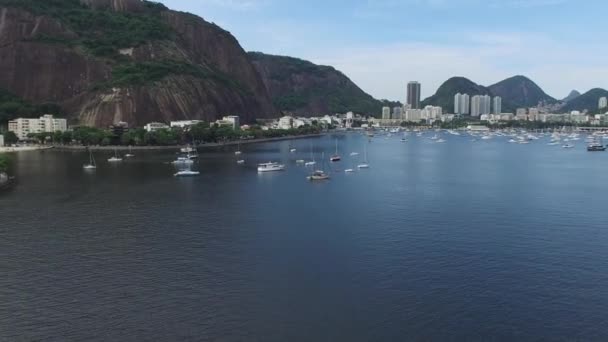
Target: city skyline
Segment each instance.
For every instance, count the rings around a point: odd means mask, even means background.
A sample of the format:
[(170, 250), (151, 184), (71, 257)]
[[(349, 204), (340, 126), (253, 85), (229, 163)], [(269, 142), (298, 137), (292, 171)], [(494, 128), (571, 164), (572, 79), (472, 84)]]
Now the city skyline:
[[(520, 74), (531, 78), (552, 96), (559, 99), (564, 97), (574, 88), (583, 93), (594, 87), (607, 87), (604, 80), (608, 78), (608, 68), (601, 58), (608, 49), (592, 35), (585, 35), (580, 33), (602, 29), (603, 14), (608, 8), (608, 4), (600, 1), (575, 2), (571, 0), (510, 0), (496, 1), (464, 0), (456, 2), (442, 0), (372, 1), (356, 0), (350, 3), (347, 11), (340, 5), (341, 1), (300, 3), (292, 1), (262, 0), (206, 0), (195, 2), (187, 0), (162, 0), (167, 6), (199, 15), (233, 33), (246, 50), (298, 57), (319, 64), (330, 65), (342, 71), (364, 90), (377, 98), (406, 101), (401, 81), (393, 78), (396, 73), (402, 79), (415, 79), (425, 84), (420, 97), (425, 98), (433, 94), (443, 81), (453, 76), (463, 76), (480, 84), (489, 85), (509, 77)], [(500, 16), (480, 15), (498, 10)], [(595, 51), (592, 54), (573, 53), (577, 51)], [(476, 22), (466, 19), (475, 14)], [(431, 26), (424, 24), (431, 21), (435, 23)], [(324, 38), (321, 42), (318, 38), (321, 33)], [(324, 7), (324, 11), (311, 10)]]

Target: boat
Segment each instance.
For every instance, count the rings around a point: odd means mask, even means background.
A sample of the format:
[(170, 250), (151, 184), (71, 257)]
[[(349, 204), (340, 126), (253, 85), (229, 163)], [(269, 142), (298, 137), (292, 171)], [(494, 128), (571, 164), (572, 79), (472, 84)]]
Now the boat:
[(437, 143), (444, 143), (447, 141), (443, 139), (440, 139), (435, 142)]
[(290, 153), (294, 153), (298, 150), (297, 149), (293, 148), (290, 148)]
[(242, 153), (240, 149), (240, 140), (238, 143), (237, 151), (234, 152), (235, 155), (241, 155)]
[(173, 175), (175, 176), (173, 177), (185, 177), (196, 176), (200, 175), (200, 172), (196, 171), (188, 170), (181, 170), (183, 171), (179, 171)]
[(195, 149), (193, 147), (189, 146), (182, 148), (179, 150), (183, 153), (188, 153), (195, 152)]
[(357, 152), (354, 152), (350, 153), (351, 158), (352, 157), (357, 156), (360, 154)]
[(187, 156), (179, 156), (176, 160), (171, 163), (174, 164), (185, 164), (190, 165), (194, 163), (194, 161)]
[(368, 169), (370, 167), (368, 162), (367, 159), (367, 148), (364, 144), (364, 162), (358, 165), (357, 168), (362, 169)]
[(245, 164), (245, 160), (237, 160), (237, 164), (241, 165), (244, 164)]
[(129, 146), (129, 153), (125, 154), (125, 157), (128, 158), (132, 158), (136, 155), (132, 154), (132, 148), (133, 147)]
[(299, 159), (297, 161), (296, 159), (296, 164), (305, 164), (305, 160)]
[(305, 163), (305, 167), (306, 165), (307, 167), (316, 165), (316, 163), (313, 152), (312, 142), (311, 141), (310, 148), (311, 161)]
[(354, 171), (354, 169), (349, 169), (351, 168), (343, 170), (346, 172), (344, 173), (353, 173)]
[(258, 165), (258, 169), (257, 167), (258, 172), (268, 172), (279, 171), (283, 171), (285, 170), (285, 166), (281, 164), (274, 162), (269, 162), (267, 163), (263, 163)]
[(96, 163), (92, 153), (89, 149), (90, 159), (88, 164), (83, 165), (83, 169), (88, 170), (93, 170), (97, 168), (96, 165)]
[(195, 153), (195, 154), (188, 153), (186, 156), (186, 158), (188, 158), (190, 160), (198, 159), (199, 158), (198, 154)]
[(592, 152), (606, 151), (606, 148), (600, 140), (594, 140), (587, 145), (587, 151)]
[(330, 177), (324, 171), (320, 170), (315, 170), (311, 175), (307, 177), (308, 180), (313, 181), (324, 180), (328, 180)]
[(115, 151), (115, 155), (107, 160), (109, 161), (107, 162), (115, 163), (124, 161), (123, 160), (123, 159), (119, 157), (116, 148)]
[(336, 150), (335, 154), (330, 157), (330, 161), (333, 162), (337, 162), (341, 160), (341, 158), (339, 154), (338, 153), (338, 141), (336, 138)]
[(570, 144), (566, 144), (562, 146), (564, 149), (571, 149), (575, 147), (574, 145)]

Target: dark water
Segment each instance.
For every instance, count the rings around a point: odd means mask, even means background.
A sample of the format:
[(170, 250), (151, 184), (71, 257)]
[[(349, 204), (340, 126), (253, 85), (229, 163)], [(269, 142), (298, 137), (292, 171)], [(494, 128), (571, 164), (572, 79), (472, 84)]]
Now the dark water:
[[(206, 341), (338, 341), (459, 340), (608, 341), (608, 153), (585, 153), (582, 142), (572, 151), (538, 142), (528, 145), (507, 144), (505, 137), (471, 143), (469, 138), (448, 136), (446, 144), (434, 144), (428, 139), (412, 137), (408, 143), (378, 138), (368, 145), (371, 169), (348, 175), (338, 171), (351, 161), (332, 166), (337, 170), (330, 182), (311, 184), (305, 180), (306, 170), (295, 165), (295, 159), (308, 159), (311, 140), (317, 153), (333, 153), (333, 137), (292, 141), (299, 153), (289, 154), (289, 141), (244, 147), (248, 166), (237, 166), (232, 150), (209, 152), (201, 158), (199, 178), (173, 179), (170, 153), (138, 153), (136, 159), (114, 167), (104, 161), (108, 156), (97, 155), (100, 169), (87, 175), (80, 167), (87, 157), (84, 153), (38, 152), (17, 155), (18, 188), (0, 196), (0, 340), (15, 341)], [(364, 138), (353, 134), (338, 137), (344, 157), (353, 151), (363, 152)], [(281, 159), (290, 168), (284, 173), (257, 174), (254, 163)]]

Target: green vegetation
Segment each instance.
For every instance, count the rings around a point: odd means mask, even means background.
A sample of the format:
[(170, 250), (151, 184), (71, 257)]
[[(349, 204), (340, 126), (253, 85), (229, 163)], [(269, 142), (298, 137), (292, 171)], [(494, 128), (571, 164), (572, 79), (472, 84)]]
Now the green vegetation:
[(0, 173), (4, 173), (8, 172), (9, 162), (9, 160), (6, 154), (0, 154)]
[(16, 134), (14, 132), (8, 131), (4, 133), (3, 134), (4, 138), (4, 142), (6, 145), (10, 145), (15, 144), (18, 142), (18, 138)]
[(583, 112), (584, 110), (588, 110), (593, 114), (605, 113), (608, 109), (607, 107), (601, 110), (598, 107), (599, 102), (599, 98), (604, 97), (608, 97), (608, 91), (604, 89), (600, 88), (594, 88), (568, 102), (565, 107), (562, 108), (562, 111), (567, 113), (568, 112), (576, 110)]
[(59, 116), (63, 114), (61, 108), (55, 104), (46, 104), (36, 105), (24, 100), (13, 94), (5, 90), (0, 89), (0, 126), (5, 125), (8, 121), (18, 117), (25, 117), (29, 118), (39, 116), (43, 114), (53, 114)]
[(112, 145), (137, 146), (168, 146), (192, 143), (223, 143), (232, 141), (312, 134), (321, 133), (322, 127), (318, 126), (306, 126), (289, 130), (263, 130), (258, 126), (254, 126), (249, 130), (235, 130), (227, 126), (219, 126), (215, 124), (202, 123), (192, 127), (188, 130), (176, 129), (163, 129), (152, 132), (148, 132), (142, 128), (129, 130), (119, 136), (108, 130), (86, 127), (78, 127), (73, 131), (49, 133), (32, 134), (28, 137), (36, 140), (42, 144), (75, 144), (89, 146), (99, 145), (104, 146)]
[[(67, 25), (79, 38), (69, 44), (81, 46), (94, 55), (105, 57), (119, 57), (118, 50), (122, 48), (135, 47), (150, 41), (169, 39), (172, 35), (171, 29), (163, 23), (158, 13), (163, 10), (164, 6), (154, 3), (146, 3), (147, 12), (140, 14), (115, 12), (108, 10), (93, 10), (81, 4), (79, 0), (0, 0), (0, 5), (21, 8), (38, 15), (49, 15)], [(43, 36), (39, 36), (39, 38), (50, 42), (53, 38), (55, 43), (66, 43), (64, 39)]]

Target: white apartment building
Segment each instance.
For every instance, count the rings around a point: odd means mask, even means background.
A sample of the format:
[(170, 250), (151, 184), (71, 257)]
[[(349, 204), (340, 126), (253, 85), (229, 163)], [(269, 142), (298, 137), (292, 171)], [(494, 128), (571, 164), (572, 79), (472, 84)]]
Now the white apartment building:
[(284, 129), (284, 130), (293, 128), (293, 124), (294, 118), (291, 116), (285, 116), (280, 118), (277, 125), (279, 129)]
[(170, 126), (171, 128), (175, 127), (182, 128), (190, 127), (203, 122), (202, 120), (182, 120), (178, 121), (172, 121), (170, 122)]
[(152, 132), (157, 131), (162, 129), (166, 129), (170, 128), (169, 126), (163, 123), (156, 122), (152, 122), (145, 125), (144, 128), (147, 132)]
[(390, 107), (383, 107), (382, 110), (382, 118), (383, 120), (387, 120), (391, 118), (391, 111)]
[(463, 94), (457, 93), (454, 98), (454, 114), (467, 115), (469, 114), (470, 102), (470, 98), (468, 94)]
[(599, 100), (598, 104), (598, 108), (601, 109), (608, 107), (608, 98), (606, 97), (601, 97)]
[(495, 114), (497, 115), (502, 113), (502, 98), (498, 96), (495, 96), (493, 99), (493, 110), (494, 108), (493, 114)]
[(47, 132), (48, 133), (59, 131), (63, 132), (67, 131), (67, 120), (65, 119), (54, 118), (53, 115), (44, 115), (38, 119), (20, 118), (8, 122), (8, 130), (15, 133), (19, 140), (23, 140), (27, 139), (29, 134), (34, 134)]

